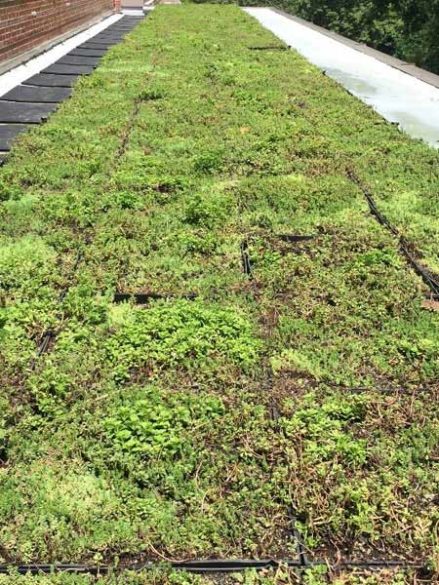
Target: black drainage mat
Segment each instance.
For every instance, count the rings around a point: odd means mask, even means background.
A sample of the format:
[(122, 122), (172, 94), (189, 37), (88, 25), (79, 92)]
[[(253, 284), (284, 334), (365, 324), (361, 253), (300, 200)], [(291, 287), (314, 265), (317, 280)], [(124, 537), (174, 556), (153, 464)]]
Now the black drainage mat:
[(137, 19), (130, 18), (126, 17), (128, 18), (124, 18), (117, 21), (109, 27), (107, 28), (112, 28), (123, 27), (132, 26), (136, 25), (139, 21), (143, 20), (144, 17), (140, 17)]
[(132, 31), (135, 27), (137, 25), (125, 25), (127, 26), (116, 27), (118, 26), (111, 27), (107, 29), (107, 31), (116, 32), (128, 33)]
[(96, 67), (100, 61), (100, 57), (89, 57), (69, 55), (65, 55), (65, 56), (58, 60), (56, 63), (60, 65), (83, 65), (87, 66)]
[(24, 82), (27, 85), (39, 86), (52, 87), (71, 87), (80, 75), (64, 75), (42, 74), (38, 74), (33, 76)]
[(13, 140), (21, 133), (27, 130), (27, 125), (5, 124), (0, 124), (0, 151), (9, 151), (12, 145)]
[(87, 45), (91, 44), (103, 46), (112, 46), (120, 43), (124, 40), (122, 39), (111, 37), (101, 37), (99, 38), (94, 38), (87, 42)]
[(71, 94), (71, 89), (62, 87), (42, 87), (19, 85), (0, 98), (3, 100), (19, 102), (57, 103), (67, 99)]
[(102, 44), (109, 45), (113, 45), (121, 42), (121, 39), (112, 37), (94, 37), (86, 41), (85, 41), (83, 45), (104, 45)]
[(88, 41), (79, 46), (82, 49), (98, 49), (103, 50), (103, 49), (112, 47), (112, 46), (117, 44), (117, 42), (116, 41), (112, 41), (90, 42)]
[(111, 35), (118, 36), (125, 36), (130, 33), (133, 29), (135, 27), (127, 27), (125, 28), (119, 28), (109, 29), (103, 32), (104, 33), (99, 33), (99, 36), (109, 35), (110, 37)]
[(122, 42), (124, 37), (114, 36), (115, 35), (108, 36), (110, 35), (106, 35), (104, 36), (94, 37), (88, 42), (97, 43), (118, 43)]
[(72, 50), (68, 55), (72, 56), (93, 57), (100, 57), (104, 56), (107, 52), (107, 50), (105, 49), (88, 49), (79, 48)]
[(112, 45), (106, 45), (104, 46), (100, 43), (92, 43), (89, 41), (87, 41), (82, 44), (76, 47), (74, 51), (101, 51), (105, 54)]
[(109, 38), (120, 39), (124, 37), (127, 33), (124, 31), (106, 31), (98, 34), (90, 38), (89, 40), (92, 41), (99, 38)]
[(67, 75), (87, 75), (93, 72), (93, 67), (86, 65), (67, 65), (55, 63), (54, 64), (45, 69), (40, 73), (44, 74)]
[(106, 30), (101, 32), (97, 34), (90, 38), (90, 40), (97, 38), (106, 37), (122, 38), (122, 37), (126, 36), (127, 32), (128, 31), (120, 30), (114, 30), (108, 29)]
[(0, 100), (0, 123), (39, 123), (48, 117), (50, 113), (56, 109), (57, 104), (51, 103), (34, 103), (14, 102), (4, 101)]

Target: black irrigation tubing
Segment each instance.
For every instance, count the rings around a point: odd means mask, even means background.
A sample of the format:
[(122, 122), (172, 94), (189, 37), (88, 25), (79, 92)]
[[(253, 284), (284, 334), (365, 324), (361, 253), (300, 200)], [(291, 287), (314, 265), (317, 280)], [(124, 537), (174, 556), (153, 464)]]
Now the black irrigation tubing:
[(406, 386), (400, 385), (402, 384), (391, 386), (393, 385), (383, 386), (379, 385), (369, 386), (347, 386), (339, 383), (328, 381), (322, 382), (320, 386), (314, 379), (306, 377), (302, 379), (307, 382), (309, 386), (315, 389), (328, 387), (332, 389), (347, 393), (359, 394), (364, 393), (378, 393), (388, 395), (403, 393), (408, 394), (412, 392), (426, 392), (439, 391), (439, 379), (435, 380), (427, 381), (416, 383), (410, 383)]
[(189, 293), (181, 295), (170, 294), (166, 294), (150, 292), (144, 293), (115, 293), (113, 299), (113, 303), (119, 303), (132, 300), (136, 304), (146, 304), (152, 300), (168, 300), (177, 299), (194, 300), (198, 297), (196, 293)]
[(310, 561), (309, 561), (304, 543), (303, 537), (297, 526), (298, 519), (296, 513), (291, 508), (290, 513), (290, 520), (292, 529), (292, 533), (296, 543), (296, 547), (300, 565), (301, 567), (305, 567), (309, 566)]
[(253, 278), (252, 274), (252, 270), (249, 253), (249, 247), (248, 240), (243, 240), (240, 245), (241, 259), (243, 272), (247, 275), (249, 279)]
[[(47, 352), (50, 346), (50, 343), (54, 338), (56, 334), (52, 329), (47, 329), (43, 334), (37, 347), (36, 355), (32, 360), (30, 366), (31, 370), (34, 370), (36, 366), (38, 358), (43, 354)], [(83, 257), (82, 249), (79, 249), (77, 253), (75, 261), (70, 271), (69, 276), (69, 280), (70, 282), (77, 269)], [(70, 283), (64, 286), (59, 295), (58, 299), (58, 303), (61, 304), (65, 298), (70, 288), (71, 284)]]
[(415, 392), (417, 393), (422, 392), (430, 392), (435, 390), (439, 391), (439, 381), (434, 381), (430, 382), (425, 382), (418, 385), (414, 384), (407, 386), (409, 387), (397, 386), (394, 387), (390, 386), (373, 386), (369, 387), (365, 386), (351, 387), (329, 382), (324, 383), (331, 388), (344, 392), (353, 394), (372, 393), (376, 393), (388, 395), (394, 395), (402, 393), (409, 394)]
[(182, 571), (199, 574), (208, 573), (232, 573), (253, 570), (258, 571), (285, 567), (302, 571), (320, 566), (325, 566), (333, 570), (340, 569), (363, 569), (367, 570), (392, 569), (400, 569), (421, 571), (431, 576), (431, 569), (424, 563), (395, 560), (373, 559), (362, 561), (343, 561), (332, 564), (324, 560), (313, 561), (297, 559), (270, 559), (213, 559), (169, 562), (159, 561), (149, 561), (141, 563), (117, 565), (57, 564), (0, 564), (0, 574), (9, 574), (12, 570), (22, 575), (27, 574), (33, 575), (59, 573), (86, 574), (98, 576), (127, 571), (139, 572), (151, 570), (163, 567), (169, 567), (174, 570)]
[[(290, 528), (290, 535), (296, 547), (296, 551), (298, 559), (296, 562), (297, 564), (297, 568), (302, 568), (308, 566), (309, 562), (307, 555), (303, 537), (297, 526), (298, 520), (298, 516), (297, 512), (292, 505), (288, 507), (288, 516)], [(280, 413), (275, 400), (272, 395), (273, 381), (273, 372), (270, 366), (266, 365), (266, 378), (265, 389), (269, 392), (270, 400), (270, 411), (271, 417), (275, 424), (276, 433), (283, 436), (283, 430), (279, 423)], [(287, 565), (290, 561), (286, 561)]]
[(277, 45), (272, 46), (268, 45), (266, 46), (249, 46), (248, 49), (254, 51), (273, 51), (271, 50), (278, 51), (286, 51), (290, 49), (290, 47), (289, 46)]
[(402, 236), (399, 232), (380, 211), (370, 191), (353, 170), (349, 168), (347, 171), (347, 176), (363, 193), (368, 203), (371, 212), (378, 222), (389, 230), (398, 240), (401, 251), (417, 274), (421, 277), (434, 295), (439, 295), (439, 280), (426, 268), (416, 259), (415, 255), (412, 251), (413, 247), (404, 236)]
[[(356, 387), (352, 387), (344, 386), (327, 382), (327, 385), (333, 388), (343, 392), (354, 394), (372, 393), (374, 392), (386, 395), (402, 391), (402, 388), (380, 387), (362, 387), (360, 386)], [(415, 390), (418, 391), (418, 389)]]
[(127, 125), (123, 134), (121, 143), (115, 155), (115, 161), (118, 162), (122, 158), (125, 153), (127, 149), (131, 133), (139, 113), (140, 105), (142, 101), (141, 97), (134, 100), (133, 108)]

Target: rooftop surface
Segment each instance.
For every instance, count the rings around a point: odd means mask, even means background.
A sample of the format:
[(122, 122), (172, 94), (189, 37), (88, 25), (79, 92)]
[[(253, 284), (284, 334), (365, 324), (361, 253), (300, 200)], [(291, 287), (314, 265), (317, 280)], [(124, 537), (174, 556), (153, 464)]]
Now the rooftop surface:
[[(399, 584), (434, 582), (437, 546), (438, 378), (438, 151), (403, 134), (236, 6), (161, 6), (107, 51), (92, 74), (78, 78), (71, 95), (46, 122), (19, 136), (0, 174), (0, 562), (4, 565), (63, 563), (125, 568), (140, 563), (208, 559), (271, 558), (305, 565), (305, 573), (281, 568), (231, 578), (230, 582), (267, 585), (288, 583)], [(229, 582), (226, 578), (177, 575), (166, 567), (135, 576), (124, 573), (117, 578), (122, 585)], [(18, 585), (90, 584), (91, 576), (13, 577)]]

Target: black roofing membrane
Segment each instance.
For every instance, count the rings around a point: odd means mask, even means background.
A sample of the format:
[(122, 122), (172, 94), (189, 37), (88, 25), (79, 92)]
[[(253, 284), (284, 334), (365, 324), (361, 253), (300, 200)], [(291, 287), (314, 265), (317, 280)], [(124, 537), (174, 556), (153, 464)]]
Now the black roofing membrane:
[(93, 40), (99, 38), (112, 38), (120, 40), (121, 39), (126, 36), (127, 32), (125, 31), (107, 31), (100, 33), (91, 38), (90, 40)]
[(52, 87), (71, 87), (75, 82), (79, 76), (79, 74), (71, 75), (63, 75), (45, 74), (41, 73), (33, 76), (24, 82), (27, 85), (41, 86)]
[(68, 75), (90, 75), (93, 71), (94, 67), (87, 65), (67, 65), (55, 63), (45, 69), (40, 73), (45, 74)]
[(122, 42), (124, 38), (125, 37), (116, 37), (112, 35), (111, 36), (107, 35), (103, 36), (95, 37), (89, 41), (91, 42), (96, 43), (113, 43), (113, 44)]
[(92, 67), (96, 67), (100, 61), (100, 57), (93, 57), (79, 56), (71, 55), (67, 54), (56, 62), (56, 64), (63, 65), (83, 65)]
[(40, 85), (46, 87), (72, 87), (72, 86), (78, 78), (79, 76), (78, 74), (74, 75), (54, 75), (49, 73), (47, 74), (43, 73), (39, 73), (31, 77), (24, 82), (27, 85)]
[(62, 87), (48, 87), (19, 85), (0, 98), (3, 100), (19, 102), (29, 102), (52, 103), (58, 103), (68, 98), (71, 94), (71, 89)]
[(40, 123), (42, 120), (47, 118), (56, 108), (58, 104), (52, 103), (17, 102), (15, 102), (0, 100), (0, 123)]
[(105, 55), (107, 51), (107, 49), (88, 49), (80, 48), (78, 47), (70, 52), (68, 55), (73, 56), (95, 57), (101, 57)]
[(21, 133), (27, 130), (28, 127), (26, 125), (8, 124), (0, 124), (0, 151), (9, 151), (12, 146), (13, 140)]
[(105, 41), (95, 42), (88, 41), (77, 47), (79, 48), (80, 47), (84, 49), (88, 48), (89, 49), (100, 49), (109, 48), (119, 43), (116, 41)]

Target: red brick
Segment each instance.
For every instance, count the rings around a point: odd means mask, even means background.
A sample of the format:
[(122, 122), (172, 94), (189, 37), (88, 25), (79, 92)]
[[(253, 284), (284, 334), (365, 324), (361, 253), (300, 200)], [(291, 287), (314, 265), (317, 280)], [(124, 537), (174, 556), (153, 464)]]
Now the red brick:
[[(45, 40), (49, 40), (78, 27), (80, 25), (110, 10), (120, 11), (120, 0), (1, 0), (0, 7), (0, 61), (16, 56), (25, 51), (35, 47)], [(36, 15), (32, 16), (34, 10)]]

